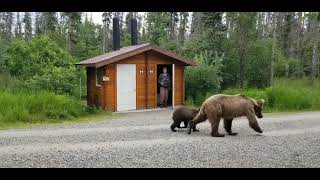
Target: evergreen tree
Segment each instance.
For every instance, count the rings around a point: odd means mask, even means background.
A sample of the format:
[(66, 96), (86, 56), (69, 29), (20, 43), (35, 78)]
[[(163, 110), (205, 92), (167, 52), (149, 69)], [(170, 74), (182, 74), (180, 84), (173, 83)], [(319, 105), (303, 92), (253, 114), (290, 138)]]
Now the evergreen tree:
[(30, 12), (25, 12), (24, 18), (23, 21), (25, 25), (24, 32), (25, 32), (24, 35), (26, 36), (24, 36), (26, 40), (30, 40), (32, 37), (32, 22)]
[(73, 55), (76, 55), (75, 51), (75, 47), (79, 40), (79, 32), (81, 21), (81, 12), (66, 12), (68, 27), (68, 47), (69, 52)]
[(17, 12), (16, 17), (16, 21), (15, 34), (15, 38), (21, 38), (22, 36), (22, 29), (20, 16), (20, 12)]

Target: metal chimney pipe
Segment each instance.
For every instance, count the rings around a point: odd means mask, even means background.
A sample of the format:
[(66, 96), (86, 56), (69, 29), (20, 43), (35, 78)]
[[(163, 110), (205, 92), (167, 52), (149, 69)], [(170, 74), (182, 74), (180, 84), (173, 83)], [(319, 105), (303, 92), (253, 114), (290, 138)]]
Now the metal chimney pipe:
[(115, 51), (120, 49), (120, 31), (119, 22), (119, 18), (115, 17), (113, 19), (113, 50)]
[(137, 35), (138, 37), (137, 30), (137, 20), (133, 18), (131, 20), (131, 45), (136, 45), (138, 44)]

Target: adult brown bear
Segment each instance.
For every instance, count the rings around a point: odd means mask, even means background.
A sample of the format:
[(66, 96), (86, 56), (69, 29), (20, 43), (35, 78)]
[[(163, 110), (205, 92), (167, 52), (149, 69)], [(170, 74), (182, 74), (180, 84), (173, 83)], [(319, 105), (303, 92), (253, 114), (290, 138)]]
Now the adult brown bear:
[(205, 100), (200, 108), (200, 111), (194, 119), (187, 124), (189, 129), (188, 133), (190, 134), (192, 129), (195, 125), (208, 119), (211, 124), (212, 131), (210, 136), (217, 137), (223, 137), (225, 135), (219, 134), (218, 130), (220, 118), (224, 118), (224, 127), (226, 131), (229, 135), (236, 135), (237, 133), (232, 132), (231, 128), (232, 126), (232, 122), (233, 118), (237, 117), (246, 116), (249, 122), (250, 127), (254, 129), (257, 132), (261, 133), (263, 132), (259, 126), (257, 121), (255, 117), (262, 118), (263, 116), (261, 112), (263, 107), (264, 101), (263, 99), (259, 100), (258, 101), (244, 95), (230, 95), (218, 94), (212, 96)]

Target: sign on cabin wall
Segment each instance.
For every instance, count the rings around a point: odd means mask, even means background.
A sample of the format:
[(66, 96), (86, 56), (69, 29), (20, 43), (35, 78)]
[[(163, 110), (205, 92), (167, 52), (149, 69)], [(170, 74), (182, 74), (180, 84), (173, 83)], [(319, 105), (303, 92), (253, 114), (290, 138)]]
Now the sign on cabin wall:
[(110, 81), (110, 77), (103, 76), (103, 81)]

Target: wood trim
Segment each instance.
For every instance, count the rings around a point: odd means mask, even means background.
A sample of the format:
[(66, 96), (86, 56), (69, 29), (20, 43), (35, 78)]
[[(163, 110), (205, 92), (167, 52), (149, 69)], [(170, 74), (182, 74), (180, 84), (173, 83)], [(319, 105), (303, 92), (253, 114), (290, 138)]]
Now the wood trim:
[(175, 88), (176, 90), (175, 85), (175, 64), (172, 64), (172, 80), (171, 78), (172, 84), (172, 106), (174, 109), (175, 105)]
[(117, 64), (115, 64), (115, 69), (114, 67), (115, 71), (115, 75), (114, 82), (115, 86), (114, 90), (115, 96), (115, 100), (114, 107), (115, 105), (114, 109), (117, 113), (118, 109), (117, 111)]
[(146, 51), (144, 54), (145, 65), (146, 69), (145, 67), (145, 74), (146, 72), (145, 77), (145, 109), (147, 109), (148, 105), (148, 73), (149, 75), (148, 71), (149, 67), (148, 66), (148, 55)]
[(185, 67), (182, 67), (182, 104), (186, 103), (185, 102)]
[(158, 101), (157, 98), (157, 91), (158, 79), (157, 74), (158, 70), (158, 66), (157, 65), (159, 64), (155, 64), (155, 73), (154, 71), (155, 77), (155, 83), (154, 84), (155, 88), (154, 86), (155, 92), (154, 96), (155, 100), (154, 108), (157, 108)]
[(126, 52), (119, 53), (109, 54), (97, 56), (93, 58), (82, 61), (78, 63), (75, 64), (78, 65), (84, 65), (90, 67), (96, 67), (96, 68), (104, 66), (121, 60), (147, 51), (152, 50), (170, 57), (174, 59), (184, 63), (186, 65), (196, 66), (195, 62), (189, 59), (183, 57), (171, 51), (169, 51), (158, 46), (153, 44), (146, 44), (144, 46), (130, 50)]

